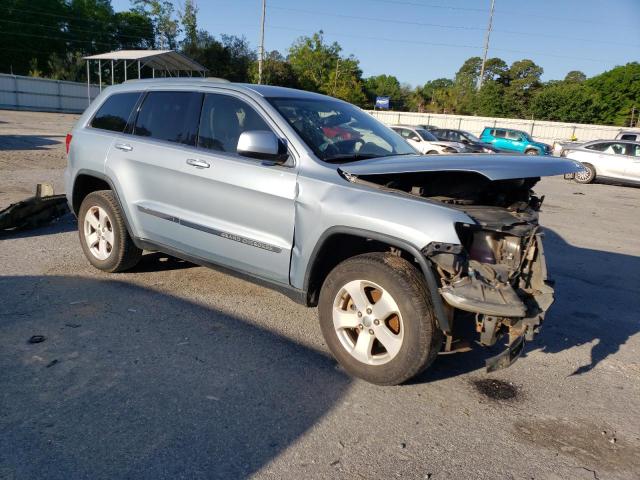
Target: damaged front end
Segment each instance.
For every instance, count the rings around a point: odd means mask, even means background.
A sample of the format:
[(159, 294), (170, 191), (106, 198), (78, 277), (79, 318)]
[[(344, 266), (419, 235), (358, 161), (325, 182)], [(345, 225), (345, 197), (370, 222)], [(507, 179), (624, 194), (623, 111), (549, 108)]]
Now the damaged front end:
[(448, 309), (450, 332), (445, 332), (447, 339), (443, 353), (468, 350), (465, 346), (466, 330), (474, 329), (473, 337), (483, 346), (493, 346), (501, 339), (506, 338), (507, 349), (486, 362), (487, 370), (491, 371), (510, 366), (522, 353), (525, 340), (531, 340), (538, 331), (546, 312), (554, 300), (552, 284), (548, 279), (542, 240), (543, 233), (538, 223), (538, 212), (543, 200), (534, 195), (531, 189), (540, 178), (492, 180), (476, 173), (466, 172), (415, 172), (411, 174), (379, 175), (359, 179), (441, 203), (464, 212), (473, 222), (455, 224), (461, 244), (431, 243), (423, 249), (424, 256), (431, 262), (439, 282), (439, 291)]
[[(543, 234), (538, 223), (538, 212), (543, 200), (536, 197), (530, 189), (538, 179), (520, 179), (491, 185), (497, 192), (482, 191), (475, 200), (464, 196), (434, 198), (465, 212), (475, 223), (456, 224), (456, 228), (461, 241), (461, 245), (446, 245), (435, 243), (428, 245), (423, 252), (435, 267), (440, 283), (440, 294), (452, 310), (453, 320), (473, 316), (480, 345), (492, 346), (503, 337), (508, 337), (507, 350), (487, 361), (487, 370), (491, 371), (511, 365), (522, 352), (525, 340), (532, 340), (543, 320), (545, 313), (554, 301), (552, 283), (548, 280), (542, 238)], [(474, 204), (483, 200), (490, 205)], [(451, 340), (445, 348), (454, 348)]]

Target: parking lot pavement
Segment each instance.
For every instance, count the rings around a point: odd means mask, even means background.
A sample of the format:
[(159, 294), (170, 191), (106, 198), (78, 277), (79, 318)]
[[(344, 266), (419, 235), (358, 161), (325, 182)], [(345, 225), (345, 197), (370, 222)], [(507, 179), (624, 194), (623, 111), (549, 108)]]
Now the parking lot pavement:
[[(551, 276), (557, 281), (557, 298), (538, 338), (527, 346), (527, 352), (513, 367), (487, 375), (482, 368), (485, 351), (439, 357), (433, 368), (406, 386), (380, 388), (346, 376), (335, 364), (322, 341), (315, 309), (305, 309), (279, 294), (232, 277), (158, 254), (147, 254), (134, 272), (106, 275), (91, 268), (82, 255), (73, 218), (69, 216), (46, 228), (0, 236), (0, 479), (59, 478), (255, 478), (568, 479), (636, 479), (640, 470), (640, 305), (640, 189), (605, 185), (581, 185), (554, 178), (541, 181), (536, 190), (546, 195), (541, 221), (547, 226), (546, 247)], [(0, 202), (19, 201), (40, 180), (60, 181), (64, 160), (63, 145), (36, 143), (32, 148), (7, 147), (10, 136), (40, 136), (60, 142), (74, 118), (2, 111), (0, 122)], [(43, 133), (31, 127), (30, 117), (37, 126), (54, 125)], [(42, 343), (28, 343), (34, 334), (46, 337)]]

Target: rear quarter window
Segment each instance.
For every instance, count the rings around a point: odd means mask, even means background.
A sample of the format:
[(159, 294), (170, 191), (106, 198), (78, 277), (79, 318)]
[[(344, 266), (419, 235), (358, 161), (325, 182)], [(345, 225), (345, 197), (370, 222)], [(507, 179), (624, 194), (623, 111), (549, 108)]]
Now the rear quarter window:
[(142, 92), (127, 92), (114, 94), (107, 98), (98, 110), (90, 123), (90, 127), (117, 132), (123, 132), (127, 124), (133, 110)]

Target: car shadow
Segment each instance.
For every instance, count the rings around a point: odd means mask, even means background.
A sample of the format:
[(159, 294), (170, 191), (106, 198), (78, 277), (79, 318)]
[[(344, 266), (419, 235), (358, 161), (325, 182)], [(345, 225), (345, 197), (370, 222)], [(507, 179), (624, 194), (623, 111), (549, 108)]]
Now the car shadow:
[(617, 352), (628, 339), (639, 332), (638, 313), (640, 309), (640, 257), (612, 252), (577, 247), (568, 243), (553, 230), (545, 229), (545, 250), (551, 278), (556, 279), (556, 299), (537, 339), (528, 349), (536, 348), (547, 353), (556, 353), (591, 342), (590, 362), (577, 368), (572, 375), (587, 373), (601, 362)]
[(64, 139), (66, 135), (49, 135), (45, 136), (35, 135), (0, 135), (0, 150), (46, 150), (53, 145), (57, 145), (63, 142), (63, 140), (56, 140), (56, 138), (60, 138)]
[(232, 315), (169, 294), (120, 281), (70, 276), (9, 276), (0, 278), (0, 445), (0, 477), (65, 479), (72, 478), (181, 478), (224, 479), (249, 478), (312, 428), (341, 398), (352, 383), (327, 356)]

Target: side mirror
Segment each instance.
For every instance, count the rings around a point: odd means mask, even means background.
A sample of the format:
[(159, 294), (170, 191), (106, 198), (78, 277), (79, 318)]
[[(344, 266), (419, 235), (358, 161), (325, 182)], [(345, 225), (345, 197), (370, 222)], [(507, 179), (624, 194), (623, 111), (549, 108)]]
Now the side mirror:
[(272, 161), (280, 164), (285, 163), (288, 158), (287, 148), (285, 142), (280, 139), (271, 131), (258, 130), (241, 132), (237, 145), (237, 153), (242, 156), (258, 159)]
[(469, 145), (471, 142), (467, 139), (462, 139), (461, 143), (466, 144), (464, 145)]
[(417, 137), (413, 137), (409, 139), (412, 140), (416, 142), (421, 142), (422, 140), (419, 136), (415, 136)]

